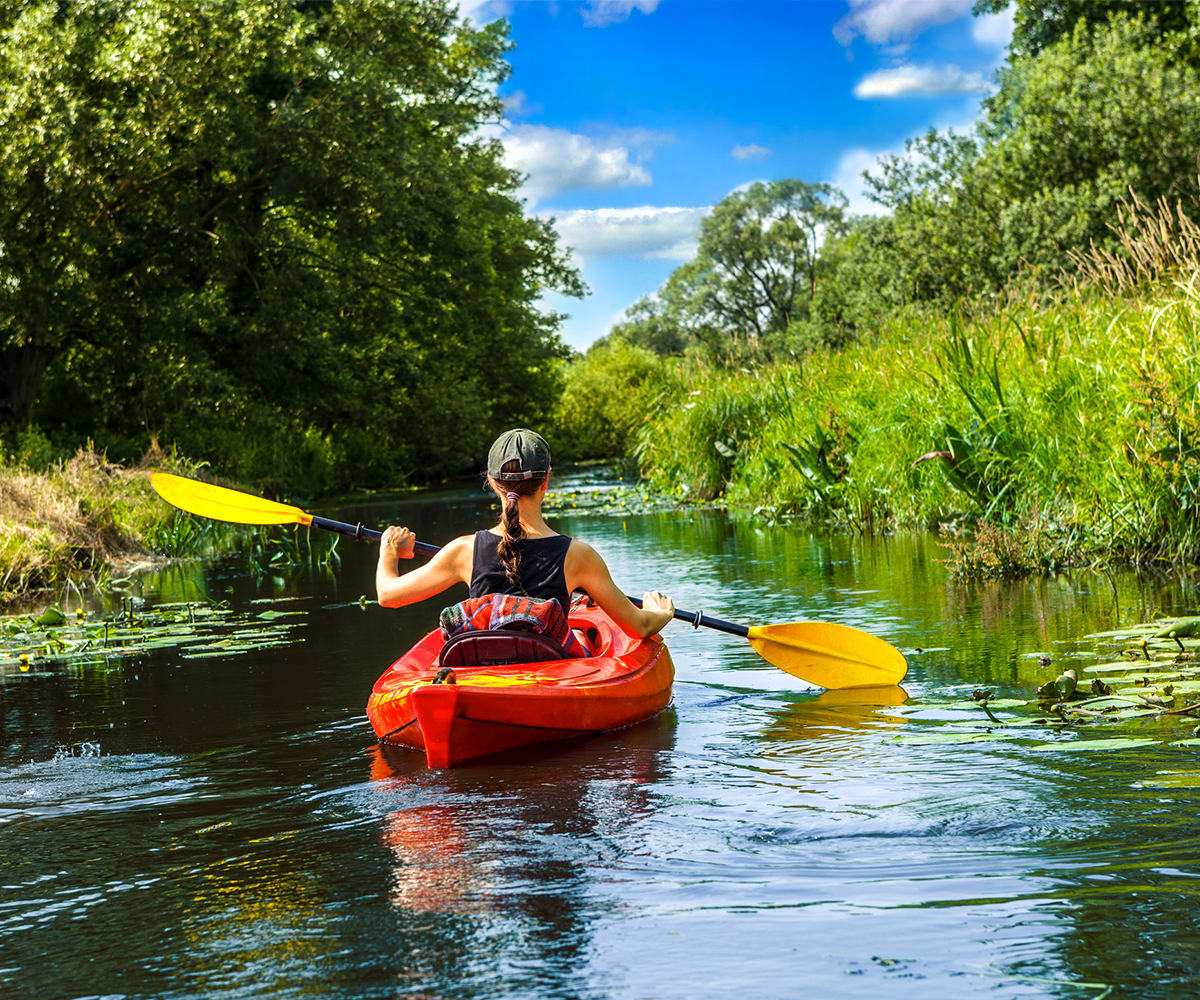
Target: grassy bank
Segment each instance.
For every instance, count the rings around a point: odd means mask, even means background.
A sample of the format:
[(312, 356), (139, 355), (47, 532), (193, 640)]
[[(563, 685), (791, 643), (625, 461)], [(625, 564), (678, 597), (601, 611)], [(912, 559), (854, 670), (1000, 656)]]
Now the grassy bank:
[(0, 605), (14, 603), (42, 590), (52, 592), (101, 586), (113, 576), (171, 558), (214, 553), (226, 546), (232, 533), (223, 526), (193, 518), (165, 504), (150, 487), (149, 474), (154, 468), (186, 475), (196, 473), (191, 464), (160, 452), (151, 453), (136, 469), (110, 464), (101, 453), (83, 449), (71, 459), (38, 470), (14, 455), (0, 463)]
[(901, 527), (940, 527), (951, 545), (952, 567), (967, 575), (1012, 574), (1087, 562), (1188, 564), (1200, 557), (1200, 356), (1200, 280), (1144, 286), (1133, 298), (1093, 292), (1064, 297), (1057, 304), (1013, 303), (977, 319), (912, 311), (889, 320), (874, 340), (835, 352), (816, 352), (795, 363), (735, 371), (685, 362), (673, 369), (660, 406), (641, 434), (638, 453), (643, 471), (660, 488), (697, 496), (719, 496), (735, 507), (776, 519), (802, 517), (864, 531)]

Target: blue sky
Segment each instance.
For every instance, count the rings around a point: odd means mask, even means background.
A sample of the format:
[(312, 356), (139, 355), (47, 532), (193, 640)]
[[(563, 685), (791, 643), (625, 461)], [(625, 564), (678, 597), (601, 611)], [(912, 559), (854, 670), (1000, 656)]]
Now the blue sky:
[(562, 334), (573, 347), (585, 349), (636, 299), (655, 290), (678, 265), (694, 255), (699, 223), (711, 206), (742, 184), (787, 177), (830, 182), (846, 191), (856, 212), (876, 210), (862, 195), (860, 175), (882, 153), (902, 151), (904, 140), (932, 127), (965, 129), (974, 120), (1011, 35), (1011, 12), (979, 19), (970, 14), (972, 0), (558, 0), (468, 0), (460, 11), (478, 23), (503, 15), (511, 24), (513, 76), (500, 90), (510, 111), (500, 135), (508, 162), (528, 177), (522, 190), (530, 212), (552, 218), (593, 293), (582, 302), (551, 295), (546, 305), (570, 314)]

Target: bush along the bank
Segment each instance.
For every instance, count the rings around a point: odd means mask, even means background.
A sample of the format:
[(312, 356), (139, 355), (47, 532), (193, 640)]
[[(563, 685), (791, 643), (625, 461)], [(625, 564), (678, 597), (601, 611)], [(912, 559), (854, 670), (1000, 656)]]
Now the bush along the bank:
[(1200, 330), (1200, 280), (1155, 283), (1130, 299), (1092, 289), (1050, 305), (1014, 304), (981, 319), (912, 310), (886, 321), (875, 341), (806, 356), (803, 362), (733, 372), (699, 365), (677, 368), (672, 396), (651, 418), (638, 439), (643, 471), (660, 489), (723, 498), (732, 505), (774, 518), (802, 517), (862, 530), (884, 527), (939, 527), (948, 538), (951, 569), (969, 576), (1009, 575), (1085, 562), (1192, 564), (1200, 554)]

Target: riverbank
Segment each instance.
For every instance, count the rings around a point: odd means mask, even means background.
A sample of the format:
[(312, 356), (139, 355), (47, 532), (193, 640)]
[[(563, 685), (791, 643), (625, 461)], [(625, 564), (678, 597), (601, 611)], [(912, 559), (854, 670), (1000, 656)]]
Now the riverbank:
[(873, 341), (755, 370), (679, 364), (670, 374), (667, 391), (639, 439), (642, 471), (659, 490), (722, 500), (732, 507), (771, 520), (800, 519), (865, 532), (902, 528), (933, 528), (945, 537), (952, 571), (963, 576), (1017, 575), (1081, 564), (1192, 565), (1200, 554), (1200, 347), (1200, 291), (1195, 282), (1159, 282), (1128, 298), (1096, 291), (1065, 296), (1057, 303), (1015, 302), (976, 318), (911, 310), (885, 323)]
[(24, 601), (40, 591), (58, 592), (99, 587), (115, 577), (158, 565), (172, 558), (213, 554), (222, 546), (222, 529), (171, 508), (151, 488), (148, 475), (156, 469), (194, 474), (194, 467), (162, 453), (149, 454), (137, 468), (127, 468), (108, 462), (104, 455), (93, 450), (81, 450), (71, 459), (40, 472), (18, 463), (0, 463), (0, 607)]

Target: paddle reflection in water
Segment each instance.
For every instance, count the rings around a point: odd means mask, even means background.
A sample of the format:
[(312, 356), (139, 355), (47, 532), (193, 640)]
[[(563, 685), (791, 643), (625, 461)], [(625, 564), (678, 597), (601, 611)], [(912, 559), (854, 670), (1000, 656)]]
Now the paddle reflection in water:
[(843, 691), (825, 691), (811, 698), (789, 703), (767, 712), (773, 721), (763, 731), (763, 738), (794, 752), (823, 752), (826, 748), (823, 743), (834, 739), (841, 749), (867, 732), (878, 737), (886, 727), (903, 725), (903, 719), (880, 710), (905, 704), (909, 696), (901, 686), (878, 687)]

